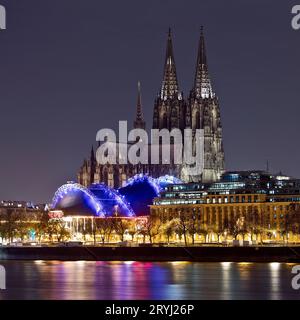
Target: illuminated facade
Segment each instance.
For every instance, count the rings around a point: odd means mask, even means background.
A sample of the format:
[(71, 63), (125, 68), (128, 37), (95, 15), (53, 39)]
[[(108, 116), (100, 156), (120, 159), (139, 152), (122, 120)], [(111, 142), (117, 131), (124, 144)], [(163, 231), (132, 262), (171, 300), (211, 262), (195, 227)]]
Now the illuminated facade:
[[(126, 164), (98, 164), (96, 160), (94, 149), (92, 149), (90, 157), (85, 160), (78, 173), (78, 183), (86, 187), (94, 183), (103, 183), (112, 188), (119, 188), (123, 186), (129, 178), (137, 174), (148, 174), (155, 178), (165, 175), (171, 175), (179, 178), (186, 182), (206, 182), (217, 181), (224, 171), (225, 166), (221, 119), (218, 99), (213, 89), (208, 70), (203, 30), (201, 30), (195, 75), (194, 85), (187, 100), (184, 99), (183, 94), (180, 90), (178, 81), (171, 34), (170, 30), (168, 35), (166, 55), (161, 89), (155, 100), (153, 112), (153, 129), (167, 129), (170, 131), (175, 128), (182, 130), (186, 128), (192, 129), (194, 134), (198, 128), (204, 131), (204, 149), (202, 150), (204, 158), (204, 165), (203, 172), (197, 176), (193, 176), (187, 175), (184, 166), (172, 163), (167, 165), (162, 164), (140, 164), (136, 165)], [(136, 116), (133, 124), (135, 128), (145, 129), (146, 125), (143, 114), (141, 98), (140, 83), (138, 86), (138, 95), (136, 111)], [(171, 144), (171, 155), (173, 154)]]
[(202, 237), (212, 235), (214, 241), (218, 241), (236, 238), (242, 238), (248, 240), (259, 241), (287, 239), (297, 241), (299, 240), (300, 214), (300, 180), (280, 175), (273, 175), (260, 171), (247, 171), (243, 172), (226, 172), (220, 181), (208, 184), (196, 183), (172, 185), (166, 187), (159, 198), (155, 199), (151, 209), (151, 215), (158, 216), (164, 224), (178, 218), (188, 228), (192, 227), (197, 239), (204, 241), (209, 240)]

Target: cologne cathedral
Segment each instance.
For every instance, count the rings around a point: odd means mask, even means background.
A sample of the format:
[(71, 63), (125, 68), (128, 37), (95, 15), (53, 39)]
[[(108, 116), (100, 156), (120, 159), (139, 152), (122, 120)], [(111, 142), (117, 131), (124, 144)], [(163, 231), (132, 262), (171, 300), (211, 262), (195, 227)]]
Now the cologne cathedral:
[[(222, 137), (222, 129), (220, 113), (219, 102), (211, 83), (208, 68), (204, 36), (202, 27), (200, 37), (193, 88), (186, 100), (179, 88), (173, 49), (171, 30), (169, 30), (168, 37), (162, 84), (161, 89), (154, 103), (152, 129), (167, 129), (171, 131), (174, 128), (182, 130), (189, 128), (194, 132), (198, 129), (202, 129), (204, 134), (203, 147), (203, 168), (202, 173), (198, 176), (187, 176), (182, 165), (174, 164), (151, 164), (139, 164), (135, 165), (129, 164), (98, 164), (96, 160), (94, 149), (92, 148), (89, 159), (85, 159), (78, 174), (78, 182), (82, 185), (87, 187), (94, 183), (103, 183), (111, 187), (116, 188), (123, 186), (126, 181), (137, 174), (147, 174), (155, 178), (166, 175), (170, 175), (179, 178), (185, 182), (213, 182), (219, 180), (224, 171), (225, 166), (224, 159), (224, 151)], [(133, 128), (146, 129), (146, 124), (143, 114), (141, 96), (141, 87), (138, 83), (138, 94), (135, 119), (133, 123)], [(172, 153), (172, 145), (170, 149)]]

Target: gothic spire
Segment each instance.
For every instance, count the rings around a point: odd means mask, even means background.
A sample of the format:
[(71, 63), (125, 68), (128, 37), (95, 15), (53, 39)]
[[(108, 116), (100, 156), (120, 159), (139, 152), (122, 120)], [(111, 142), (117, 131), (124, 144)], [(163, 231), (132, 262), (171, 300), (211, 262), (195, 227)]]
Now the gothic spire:
[(161, 92), (161, 99), (165, 100), (169, 98), (171, 99), (174, 98), (181, 98), (179, 91), (178, 83), (177, 78), (175, 61), (173, 51), (173, 46), (172, 41), (171, 30), (169, 27), (169, 30), (167, 44), (166, 56), (164, 69), (164, 73)]
[(137, 129), (145, 129), (145, 123), (142, 110), (141, 95), (141, 85), (139, 81), (138, 84), (138, 94), (137, 103), (136, 118), (134, 122), (134, 128)]
[(94, 148), (92, 144), (91, 152), (91, 156), (90, 157), (91, 163), (94, 163), (96, 159), (95, 156)]
[(199, 97), (206, 98), (213, 97), (214, 95), (208, 71), (207, 58), (206, 54), (205, 41), (203, 29), (203, 27), (201, 27), (200, 39), (199, 44), (198, 55), (197, 59), (196, 70), (194, 86), (194, 91), (196, 95), (197, 98), (201, 98)]

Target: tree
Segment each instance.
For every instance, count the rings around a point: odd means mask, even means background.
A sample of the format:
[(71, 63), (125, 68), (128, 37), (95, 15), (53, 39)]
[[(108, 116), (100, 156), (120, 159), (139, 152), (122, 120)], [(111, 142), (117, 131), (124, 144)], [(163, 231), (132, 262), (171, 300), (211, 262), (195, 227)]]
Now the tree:
[(32, 230), (33, 229), (33, 225), (35, 225), (31, 222), (34, 221), (35, 217), (35, 214), (31, 212), (29, 212), (24, 209), (17, 212), (16, 231), (16, 235), (22, 240), (20, 241), (24, 241), (25, 237), (29, 235), (31, 229)]
[(300, 233), (300, 207), (299, 205), (291, 204), (288, 212), (285, 216), (284, 223), (284, 228), (282, 232), (283, 232), (286, 237), (288, 243), (289, 239), (289, 236), (288, 238), (289, 233), (293, 233), (295, 235)]
[(113, 228), (113, 229), (117, 235), (119, 235), (122, 243), (124, 240), (124, 236), (125, 232), (128, 228), (129, 227), (129, 223), (128, 220), (120, 217), (115, 217), (117, 218), (112, 218)]
[(98, 233), (101, 237), (101, 240), (102, 244), (110, 241), (110, 236), (114, 228), (113, 220), (114, 219), (109, 217), (105, 217), (103, 218), (95, 218), (94, 221), (94, 226), (93, 230), (94, 236), (94, 243), (96, 243), (96, 236)]
[(201, 236), (203, 236), (205, 244), (207, 241), (208, 243), (208, 227), (207, 223), (203, 221), (200, 225), (197, 231), (197, 234)]
[(179, 216), (177, 220), (177, 230), (178, 234), (183, 235), (184, 239), (185, 246), (187, 246), (187, 235), (189, 227), (190, 219), (189, 220), (189, 215), (184, 213), (184, 212), (179, 211)]
[(146, 242), (146, 238), (148, 234), (148, 232), (145, 226), (139, 230), (139, 234), (143, 236), (143, 243), (145, 243)]
[[(158, 216), (152, 215), (150, 215), (146, 221), (142, 230), (143, 230), (144, 234), (148, 236), (149, 238), (150, 243), (153, 243), (153, 241), (158, 234), (160, 233), (162, 225), (161, 221)], [(143, 234), (142, 232), (141, 234)]]
[(136, 235), (137, 231), (136, 224), (134, 220), (130, 220), (132, 221), (129, 221), (128, 226), (128, 232), (131, 237), (131, 240), (134, 241), (134, 236)]
[(224, 229), (222, 225), (221, 224), (217, 224), (213, 226), (212, 231), (216, 234), (218, 239), (217, 242), (220, 243), (220, 239), (222, 235), (223, 235), (225, 230)]
[(58, 242), (64, 241), (64, 240), (69, 238), (70, 237), (70, 233), (69, 230), (66, 229), (66, 225), (62, 218), (56, 218), (54, 219), (50, 219), (48, 223), (47, 230), (48, 235), (49, 233), (49, 237), (53, 242), (53, 236), (56, 235)]
[(66, 229), (66, 225), (65, 222), (60, 219), (60, 220), (57, 226), (57, 237), (59, 242), (62, 241), (66, 240), (70, 238), (70, 234), (69, 230)]
[(242, 235), (242, 239), (244, 242), (245, 238), (245, 235), (248, 234), (248, 228), (245, 217), (244, 216), (240, 216), (242, 217), (238, 218), (237, 222), (236, 222), (238, 234)]
[(230, 225), (229, 223), (229, 232), (232, 236), (235, 239), (233, 240), (237, 240), (237, 238), (239, 234), (239, 228), (237, 223), (238, 219), (234, 221), (231, 221)]
[(248, 227), (248, 231), (250, 232), (251, 241), (255, 240), (253, 238), (254, 234), (257, 241), (258, 237), (259, 233), (260, 234), (261, 225), (260, 220), (260, 216), (256, 208), (253, 208), (246, 217), (246, 219), (245, 223), (246, 223)]
[(17, 210), (13, 209), (6, 209), (1, 211), (1, 218), (0, 216), (2, 234), (2, 238), (10, 240), (8, 241), (13, 243), (13, 239), (16, 237), (17, 233), (17, 224), (19, 217)]
[(195, 242), (195, 235), (197, 232), (196, 214), (194, 211), (193, 211), (191, 215), (188, 218), (187, 230), (189, 235), (190, 235), (192, 239), (192, 243), (194, 246)]
[(6, 229), (5, 222), (4, 217), (5, 219), (5, 214), (3, 209), (0, 209), (0, 235), (2, 242), (6, 237)]
[(167, 222), (162, 226), (164, 235), (167, 237), (167, 241), (168, 245), (170, 243), (170, 239), (172, 236), (174, 234), (176, 221), (173, 219)]
[(42, 211), (43, 212), (38, 212), (35, 214), (35, 218), (37, 221), (37, 222), (34, 226), (35, 233), (39, 243), (41, 243), (41, 238), (47, 234), (48, 226), (48, 225), (50, 218), (48, 214), (48, 212)]

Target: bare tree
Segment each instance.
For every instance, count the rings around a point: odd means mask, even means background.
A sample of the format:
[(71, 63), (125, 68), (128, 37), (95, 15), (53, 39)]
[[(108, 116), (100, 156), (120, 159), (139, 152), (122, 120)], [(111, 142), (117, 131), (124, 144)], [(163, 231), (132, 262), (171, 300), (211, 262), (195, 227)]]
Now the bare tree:
[(132, 221), (129, 221), (128, 226), (128, 232), (131, 237), (131, 240), (134, 241), (134, 237), (137, 233), (137, 229), (136, 224), (134, 220), (130, 220)]
[(187, 230), (189, 235), (190, 235), (192, 239), (192, 243), (194, 246), (195, 242), (195, 236), (197, 233), (197, 223), (196, 219), (197, 217), (195, 212), (193, 211), (191, 215), (189, 215), (188, 219)]
[(189, 220), (189, 215), (184, 213), (185, 212), (180, 211), (179, 214), (179, 216), (177, 220), (177, 232), (183, 236), (185, 245), (186, 247), (188, 243), (187, 239), (187, 235), (189, 227), (190, 219)]
[(152, 215), (150, 215), (146, 221), (143, 228), (145, 233), (149, 238), (150, 243), (153, 243), (154, 240), (157, 235), (160, 234), (161, 229), (162, 227), (162, 223), (158, 216)]
[(170, 243), (170, 239), (174, 233), (175, 231), (175, 229), (176, 221), (173, 219), (169, 221), (164, 224), (162, 228), (163, 228), (163, 232), (164, 234), (167, 238), (167, 242), (168, 244)]
[(58, 242), (64, 241), (70, 237), (70, 233), (69, 230), (67, 230), (65, 222), (60, 218), (56, 218), (54, 219), (50, 219), (48, 223), (47, 230), (48, 235), (49, 233), (49, 237), (53, 242), (53, 236), (56, 235)]
[(112, 218), (113, 229), (115, 232), (120, 238), (123, 243), (124, 240), (124, 236), (125, 232), (128, 228), (129, 227), (129, 223), (128, 220), (120, 217), (115, 217), (117, 218)]
[(201, 236), (203, 236), (205, 244), (208, 240), (208, 227), (206, 222), (202, 222), (200, 225), (198, 231), (197, 229), (197, 233)]

